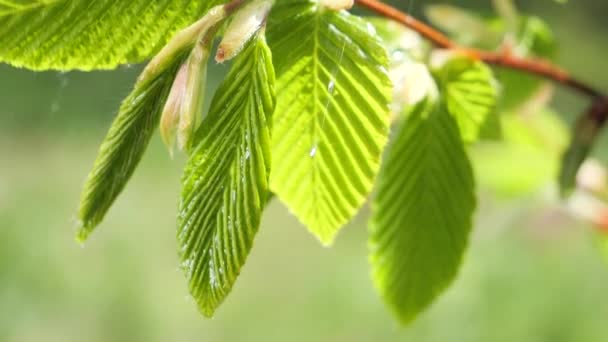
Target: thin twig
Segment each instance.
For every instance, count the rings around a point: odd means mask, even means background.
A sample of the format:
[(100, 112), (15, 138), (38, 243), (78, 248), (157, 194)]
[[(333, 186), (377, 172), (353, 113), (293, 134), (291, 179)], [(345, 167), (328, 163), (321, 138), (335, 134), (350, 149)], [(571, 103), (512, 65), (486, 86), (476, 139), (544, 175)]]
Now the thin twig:
[(437, 47), (457, 51), (469, 56), (493, 65), (539, 76), (565, 86), (591, 98), (591, 103), (587, 110), (579, 116), (578, 124), (574, 126), (571, 144), (565, 154), (561, 177), (565, 179), (565, 184), (573, 180), (581, 164), (587, 157), (597, 139), (599, 133), (608, 120), (608, 96), (590, 85), (572, 76), (568, 72), (557, 66), (543, 60), (517, 57), (512, 55), (506, 50), (502, 52), (487, 51), (465, 47), (461, 47), (441, 32), (398, 9), (375, 0), (355, 0), (358, 5), (368, 9), (383, 17), (393, 20), (417, 32)]
[(599, 103), (604, 102), (608, 107), (608, 97), (598, 90), (584, 82), (577, 79), (561, 68), (543, 60), (522, 58), (505, 53), (501, 53), (486, 51), (460, 46), (438, 30), (424, 23), (404, 12), (387, 4), (374, 0), (356, 0), (357, 4), (381, 16), (395, 21), (415, 31), (438, 47), (446, 49), (457, 50), (490, 64), (536, 75), (551, 80), (575, 90), (584, 95), (591, 97), (592, 101)]

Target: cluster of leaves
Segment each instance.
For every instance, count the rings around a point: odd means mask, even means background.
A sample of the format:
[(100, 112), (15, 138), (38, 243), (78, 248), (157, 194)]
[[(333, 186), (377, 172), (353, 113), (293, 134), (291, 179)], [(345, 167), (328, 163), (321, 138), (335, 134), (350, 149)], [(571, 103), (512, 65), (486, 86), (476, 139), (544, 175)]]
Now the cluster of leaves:
[[(158, 125), (169, 144), (176, 130), (187, 157), (178, 216), (178, 250), (190, 290), (203, 314), (210, 316), (229, 293), (251, 249), (264, 208), (274, 193), (325, 246), (331, 243), (340, 229), (356, 214), (374, 189), (370, 230), (370, 260), (376, 287), (402, 322), (409, 322), (454, 280), (465, 251), (476, 205), (474, 169), (482, 183), (507, 192), (526, 192), (544, 182), (557, 166), (551, 163), (539, 172), (504, 173), (499, 170), (518, 158), (543, 159), (548, 151), (557, 156), (563, 147), (563, 138), (547, 139), (539, 135), (538, 126), (552, 124), (558, 133), (564, 130), (549, 109), (536, 110), (543, 115), (526, 117), (520, 108), (545, 108), (538, 98), (545, 86), (537, 80), (505, 71), (494, 75), (487, 65), (464, 56), (432, 50), (413, 33), (382, 19), (366, 20), (348, 13), (349, 1), (321, 0), (234, 1), (223, 5), (220, 0), (96, 1), (77, 0), (25, 1), (0, 0), (0, 61), (36, 70), (111, 69), (125, 63), (137, 63), (155, 55), (128, 97), (124, 100), (103, 144), (82, 193), (78, 238), (83, 241), (101, 221), (133, 173)], [(497, 48), (508, 34), (519, 55), (551, 58), (555, 49), (549, 29), (536, 17), (517, 17), (517, 29), (513, 33), (503, 18), (483, 19), (453, 7), (429, 8), (429, 18), (460, 41), (481, 47)], [(208, 112), (202, 113), (206, 60), (215, 37), (223, 36), (216, 59), (223, 61), (235, 57), (229, 72), (215, 93)]]

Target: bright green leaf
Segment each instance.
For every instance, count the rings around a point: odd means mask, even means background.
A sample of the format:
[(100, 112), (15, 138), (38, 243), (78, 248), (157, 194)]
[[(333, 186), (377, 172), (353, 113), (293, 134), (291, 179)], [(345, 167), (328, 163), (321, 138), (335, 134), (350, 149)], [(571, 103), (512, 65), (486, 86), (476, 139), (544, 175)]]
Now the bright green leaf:
[(305, 1), (277, 3), (271, 14), (269, 29), (269, 42), (274, 54), (277, 71), (277, 108), (273, 124), (273, 156), (275, 162), (271, 179), (271, 188), (302, 222), (325, 244), (331, 243), (340, 227), (347, 223), (362, 205), (370, 191), (377, 173), (382, 152), (387, 140), (389, 121), (389, 106), (392, 90), (386, 69), (388, 62), (386, 51), (377, 39), (372, 26), (344, 11), (323, 10), (316, 3)]
[(141, 159), (158, 124), (161, 113), (180, 65), (185, 60), (185, 56), (179, 56), (164, 69), (160, 71), (157, 77), (150, 80), (137, 82), (133, 91), (122, 103), (119, 112), (101, 146), (97, 158), (85, 184), (81, 197), (79, 213), (80, 225), (77, 238), (83, 242), (93, 230), (101, 221), (112, 204), (127, 183)]
[(54, 69), (61, 70), (73, 70), (111, 69), (121, 64), (141, 62), (155, 53), (179, 30), (200, 18), (211, 6), (223, 2), (218, 0), (186, 0), (182, 1), (164, 0), (93, 0), (2, 0), (0, 4), (0, 62), (5, 62), (18, 67), (24, 67), (36, 70)]
[(263, 37), (258, 36), (249, 43), (245, 50), (237, 56), (230, 72), (216, 93), (208, 115), (204, 119), (196, 136), (195, 147), (185, 169), (182, 195), (178, 218), (179, 253), (192, 295), (205, 315), (211, 316), (230, 291), (248, 255), (260, 222), (262, 211), (269, 197), (268, 182), (270, 166), (270, 122), (275, 103), (274, 90), (274, 72), (271, 61), (271, 55)]
[(407, 323), (428, 306), (455, 278), (465, 250), (472, 223), (472, 217), (475, 206), (474, 185), (472, 170), (454, 119), (447, 112), (443, 106), (424, 100), (416, 106), (400, 125), (387, 153), (378, 182), (377, 193), (373, 201), (370, 234), (371, 261), (374, 281), (382, 296), (403, 324)]
[(472, 142), (478, 140), (484, 135), (498, 135), (498, 132), (489, 132), (493, 129), (499, 129), (498, 116), (496, 112), (497, 92), (494, 79), (491, 70), (484, 63), (467, 58), (456, 58), (447, 62), (436, 74), (436, 78), (440, 87), (440, 92), (445, 99), (449, 113), (455, 117), (463, 138), (466, 142)]

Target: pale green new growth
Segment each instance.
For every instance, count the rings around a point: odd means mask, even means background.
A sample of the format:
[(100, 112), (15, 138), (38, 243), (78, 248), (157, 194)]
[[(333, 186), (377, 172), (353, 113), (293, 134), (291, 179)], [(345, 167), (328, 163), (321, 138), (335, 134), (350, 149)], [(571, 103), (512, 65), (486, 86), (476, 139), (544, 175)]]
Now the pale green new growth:
[(155, 78), (150, 80), (137, 82), (133, 91), (122, 103), (119, 112), (101, 146), (99, 153), (82, 191), (79, 213), (80, 226), (77, 235), (77, 240), (84, 241), (92, 231), (101, 221), (116, 198), (123, 189), (139, 162), (147, 146), (159, 123), (160, 116), (177, 72), (185, 57), (179, 55), (172, 63)]
[(190, 291), (204, 315), (210, 316), (229, 293), (246, 259), (259, 226), (262, 212), (269, 196), (268, 183), (270, 167), (270, 120), (275, 106), (274, 75), (270, 52), (263, 37), (259, 33), (236, 58), (230, 72), (216, 93), (209, 112), (196, 136), (195, 147), (187, 164), (183, 180), (183, 189), (178, 218), (178, 236), (180, 256), (189, 284)]
[(472, 216), (475, 206), (473, 174), (456, 123), (442, 105), (425, 100), (413, 108), (406, 118), (402, 121), (388, 151), (378, 182), (377, 193), (373, 202), (370, 232), (371, 263), (373, 271), (373, 279), (382, 296), (403, 323), (408, 323), (434, 300), (455, 278), (464, 253), (472, 223)]
[(222, 63), (233, 58), (243, 49), (246, 44), (262, 27), (265, 23), (269, 12), (273, 4), (274, 0), (251, 0), (248, 4), (236, 11), (231, 21), (227, 26), (224, 32), (222, 40), (219, 44), (215, 60), (219, 63)]
[(160, 49), (179, 30), (199, 19), (211, 6), (223, 2), (216, 0), (186, 0), (182, 1), (164, 0), (56, 0), (52, 1), (32, 0), (28, 1), (2, 0), (0, 4), (0, 62), (5, 62), (18, 67), (24, 67), (35, 70), (73, 70), (112, 69), (122, 64), (142, 62)]
[(183, 102), (180, 108), (180, 118), (177, 130), (177, 141), (180, 149), (188, 151), (191, 147), (194, 134), (198, 127), (204, 106), (204, 100), (207, 82), (207, 67), (210, 50), (208, 42), (198, 42), (194, 47), (186, 63), (187, 67), (186, 88), (183, 97)]
[(438, 71), (436, 76), (440, 88), (440, 92), (444, 98), (448, 111), (456, 120), (460, 129), (461, 135), (465, 142), (473, 142), (481, 138), (486, 134), (496, 136), (498, 132), (487, 132), (491, 130), (497, 130), (499, 126), (499, 119), (496, 111), (497, 97), (497, 92), (494, 79), (491, 70), (484, 63), (461, 57), (449, 61)]
[(270, 187), (298, 218), (325, 244), (331, 243), (340, 227), (347, 223), (362, 205), (371, 189), (379, 167), (380, 158), (387, 139), (389, 120), (388, 106), (392, 89), (386, 70), (388, 61), (385, 49), (378, 41), (372, 26), (344, 11), (338, 12), (321, 8), (316, 3), (305, 1), (280, 2), (273, 8), (270, 19), (269, 42), (275, 56), (274, 64), (277, 70), (277, 110), (274, 118), (273, 147), (274, 164)]

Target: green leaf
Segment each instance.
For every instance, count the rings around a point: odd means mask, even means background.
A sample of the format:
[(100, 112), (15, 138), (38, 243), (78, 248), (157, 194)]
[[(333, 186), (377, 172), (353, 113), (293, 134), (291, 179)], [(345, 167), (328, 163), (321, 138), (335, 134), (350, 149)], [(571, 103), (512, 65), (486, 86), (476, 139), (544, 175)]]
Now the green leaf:
[(437, 72), (436, 76), (442, 96), (444, 96), (448, 112), (455, 117), (465, 142), (472, 142), (478, 140), (484, 135), (494, 136), (500, 133), (490, 131), (499, 129), (498, 116), (496, 112), (497, 92), (491, 69), (482, 62), (463, 57), (450, 60)]
[(448, 33), (455, 41), (464, 46), (473, 46), (485, 48), (492, 47), (502, 40), (502, 33), (492, 27), (485, 18), (481, 17), (476, 13), (466, 9), (452, 5), (446, 4), (434, 4), (425, 6), (425, 13), (430, 22), (435, 26)]
[[(514, 52), (523, 57), (532, 57), (552, 60), (555, 57), (557, 50), (556, 40), (549, 26), (539, 18), (533, 17), (522, 17), (520, 20), (520, 30), (517, 35), (516, 40), (516, 44), (513, 48)], [(518, 71), (503, 69), (498, 69), (496, 75), (502, 87), (501, 96), (501, 106), (506, 110), (510, 110), (515, 109), (523, 104), (533, 96), (546, 82), (534, 75), (530, 75)]]
[(426, 61), (431, 45), (420, 36), (417, 32), (406, 27), (399, 23), (387, 18), (381, 17), (367, 17), (366, 20), (373, 25), (377, 34), (382, 40), (383, 45), (387, 50), (391, 61), (391, 68), (398, 66), (405, 62), (421, 62)]
[(372, 26), (344, 11), (337, 12), (320, 8), (315, 2), (297, 1), (290, 3), (277, 3), (271, 14), (269, 29), (269, 42), (274, 54), (277, 71), (277, 108), (273, 126), (273, 155), (275, 162), (271, 179), (271, 188), (299, 219), (325, 244), (331, 243), (340, 227), (349, 221), (361, 206), (370, 192), (377, 173), (382, 152), (387, 140), (389, 121), (389, 106), (392, 90), (386, 69), (388, 62), (386, 51), (377, 39)]
[(370, 227), (370, 248), (374, 282), (383, 297), (403, 324), (410, 322), (436, 298), (455, 278), (465, 251), (475, 206), (474, 185), (472, 170), (455, 122), (443, 106), (424, 100), (414, 107), (409, 115), (399, 126), (395, 137), (388, 150), (378, 182), (377, 193), (372, 204), (372, 215)]
[(270, 122), (275, 103), (274, 90), (274, 72), (271, 61), (271, 54), (263, 37), (259, 35), (249, 43), (245, 50), (238, 55), (228, 75), (216, 93), (208, 115), (204, 118), (195, 140), (195, 147), (187, 164), (183, 180), (183, 189), (178, 218), (178, 229), (179, 253), (192, 295), (205, 315), (211, 316), (230, 291), (248, 255), (260, 222), (262, 211), (270, 194), (268, 187), (270, 164)]
[(569, 145), (563, 155), (559, 178), (560, 193), (562, 197), (566, 197), (573, 191), (576, 186), (576, 177), (580, 168), (591, 152), (595, 144), (602, 125), (596, 120), (603, 115), (608, 115), (608, 113), (599, 113), (595, 112), (595, 105), (585, 115), (581, 116), (572, 131), (572, 137)]
[(153, 79), (137, 82), (132, 92), (122, 103), (119, 112), (101, 146), (93, 167), (84, 186), (81, 198), (79, 213), (79, 218), (81, 222), (77, 235), (77, 240), (84, 241), (93, 230), (101, 221), (114, 201), (123, 189), (130, 178), (142, 157), (155, 130), (159, 123), (159, 119), (173, 82), (180, 66), (186, 58), (186, 54), (176, 58)]
[(155, 53), (179, 30), (201, 17), (211, 6), (223, 2), (218, 0), (186, 0), (182, 1), (162, 0), (94, 0), (29, 0), (25, 1), (3, 0), (0, 4), (0, 62), (5, 62), (18, 67), (24, 67), (36, 70), (56, 69), (61, 70), (73, 70), (112, 69), (121, 64), (141, 62)]
[(520, 19), (520, 30), (518, 34), (516, 48), (518, 53), (524, 56), (532, 56), (542, 58), (552, 59), (555, 57), (557, 50), (557, 43), (556, 38), (548, 24), (544, 22), (541, 18), (534, 16), (525, 16)]

